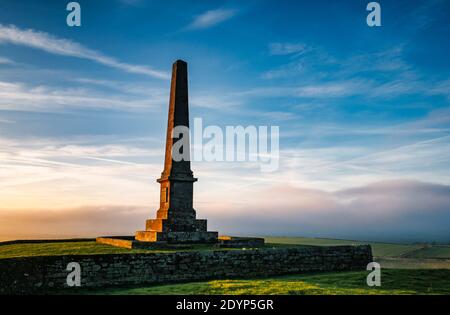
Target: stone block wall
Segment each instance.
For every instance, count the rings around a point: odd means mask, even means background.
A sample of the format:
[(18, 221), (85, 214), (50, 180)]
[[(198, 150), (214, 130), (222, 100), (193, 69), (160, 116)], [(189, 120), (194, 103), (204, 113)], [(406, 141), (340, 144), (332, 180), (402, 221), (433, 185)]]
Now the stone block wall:
[(83, 255), (49, 256), (0, 259), (0, 294), (43, 294), (53, 289), (63, 289), (70, 290), (75, 289), (67, 286), (66, 278), (70, 272), (65, 270), (69, 262), (78, 262), (81, 267), (81, 288), (110, 286), (137, 285), (194, 281), (213, 279), (252, 277), (259, 277), (310, 272), (354, 270), (363, 270), (372, 259), (371, 247), (367, 245), (360, 246), (344, 246), (292, 248), (268, 248), (244, 250), (183, 251), (167, 253), (131, 254)]

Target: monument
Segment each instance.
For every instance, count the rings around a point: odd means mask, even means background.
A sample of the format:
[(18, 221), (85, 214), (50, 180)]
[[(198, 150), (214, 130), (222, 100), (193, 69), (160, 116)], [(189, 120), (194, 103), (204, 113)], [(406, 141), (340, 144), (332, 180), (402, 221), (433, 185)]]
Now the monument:
[[(146, 230), (136, 232), (135, 239), (142, 242), (192, 243), (216, 243), (218, 239), (218, 232), (207, 231), (207, 221), (196, 217), (196, 212), (193, 207), (193, 184), (198, 180), (193, 176), (190, 160), (177, 161), (173, 159), (172, 145), (181, 138), (173, 137), (173, 131), (175, 127), (183, 126), (189, 128), (188, 82), (187, 63), (178, 59), (172, 66), (172, 72), (166, 142), (164, 169), (160, 177), (157, 181), (160, 185), (160, 205), (155, 219), (146, 220)], [(190, 151), (189, 142), (187, 141), (188, 146), (181, 149)]]
[[(166, 140), (164, 168), (161, 176), (157, 181), (160, 185), (160, 203), (159, 208), (156, 212), (156, 218), (147, 220), (144, 231), (137, 231), (134, 236), (107, 236), (95, 238), (98, 243), (127, 248), (148, 248), (165, 247), (180, 244), (197, 244), (208, 243), (223, 247), (249, 248), (264, 246), (264, 238), (250, 237), (220, 236), (215, 232), (207, 230), (207, 221), (203, 219), (197, 219), (195, 210), (193, 206), (193, 184), (198, 180), (193, 175), (189, 158), (179, 159), (174, 157), (174, 152), (188, 158), (190, 150), (189, 139), (183, 139), (183, 134), (174, 133), (174, 129), (178, 127), (186, 129), (189, 125), (188, 82), (187, 63), (181, 60), (177, 60), (172, 67), (171, 89), (170, 94)], [(181, 141), (183, 145), (179, 150), (184, 152), (173, 151), (174, 145)]]

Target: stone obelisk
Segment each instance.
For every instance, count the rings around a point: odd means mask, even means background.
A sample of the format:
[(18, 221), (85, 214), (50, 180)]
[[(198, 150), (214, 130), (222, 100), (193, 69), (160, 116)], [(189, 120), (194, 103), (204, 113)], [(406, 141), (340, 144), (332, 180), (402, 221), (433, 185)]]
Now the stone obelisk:
[[(218, 233), (207, 231), (207, 220), (196, 219), (196, 212), (193, 207), (193, 183), (198, 180), (193, 176), (189, 159), (173, 159), (173, 144), (182, 139), (174, 137), (173, 131), (175, 127), (189, 127), (188, 88), (187, 63), (178, 59), (173, 65), (167, 130), (165, 156), (164, 169), (158, 181), (160, 185), (160, 206), (155, 219), (147, 220), (146, 225), (146, 230), (136, 232), (136, 240), (148, 242), (187, 243), (217, 243)], [(181, 149), (190, 152), (189, 141), (183, 141), (186, 145)]]

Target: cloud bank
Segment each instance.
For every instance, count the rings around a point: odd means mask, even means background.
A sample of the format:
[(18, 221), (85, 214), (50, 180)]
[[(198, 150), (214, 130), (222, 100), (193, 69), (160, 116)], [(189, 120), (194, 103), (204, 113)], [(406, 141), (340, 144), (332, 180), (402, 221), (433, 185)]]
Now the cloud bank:
[[(199, 217), (208, 218), (211, 230), (218, 230), (223, 234), (252, 235), (271, 235), (325, 237), (364, 240), (409, 242), (420, 241), (429, 241), (450, 242), (450, 186), (403, 180), (379, 182), (364, 186), (332, 192), (294, 187), (287, 185), (267, 186), (248, 197), (254, 200), (249, 204), (238, 202), (241, 197), (238, 189), (234, 200), (203, 202), (197, 203), (197, 210)], [(35, 209), (31, 210), (0, 210), (0, 230), (3, 235), (24, 234), (28, 231), (38, 234), (47, 234), (50, 230), (56, 236), (66, 235), (91, 236), (106, 234), (133, 234), (135, 230), (141, 228), (145, 219), (153, 216), (155, 211), (151, 205), (147, 206), (112, 205), (114, 206), (90, 206), (56, 210)]]
[(255, 198), (255, 202), (250, 206), (243, 205), (234, 209), (231, 213), (229, 211), (221, 213), (219, 222), (222, 228), (229, 227), (235, 233), (246, 231), (251, 234), (302, 235), (308, 236), (381, 241), (403, 241), (407, 242), (422, 241), (433, 241), (450, 242), (450, 186), (404, 180), (392, 180), (379, 182), (364, 186), (332, 192), (292, 187), (285, 185), (276, 186), (261, 192)]

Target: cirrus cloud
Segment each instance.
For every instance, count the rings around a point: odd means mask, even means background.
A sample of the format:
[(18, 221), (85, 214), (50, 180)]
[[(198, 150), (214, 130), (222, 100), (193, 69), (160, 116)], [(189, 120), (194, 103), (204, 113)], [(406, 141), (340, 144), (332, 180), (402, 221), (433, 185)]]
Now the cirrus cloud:
[(216, 9), (214, 10), (210, 10), (203, 13), (195, 17), (195, 19), (189, 24), (188, 29), (195, 30), (200, 29), (204, 29), (212, 27), (232, 18), (237, 14), (237, 10), (231, 9)]
[(90, 60), (106, 66), (118, 69), (126, 72), (145, 75), (160, 79), (169, 79), (169, 74), (162, 71), (155, 70), (147, 66), (132, 64), (121, 62), (114, 58), (106, 55), (98, 51), (91, 49), (71, 40), (67, 39), (59, 38), (51, 34), (31, 29), (21, 29), (13, 25), (7, 26), (0, 24), (0, 44), (5, 43), (29, 47), (45, 51), (54, 54), (79, 58)]

